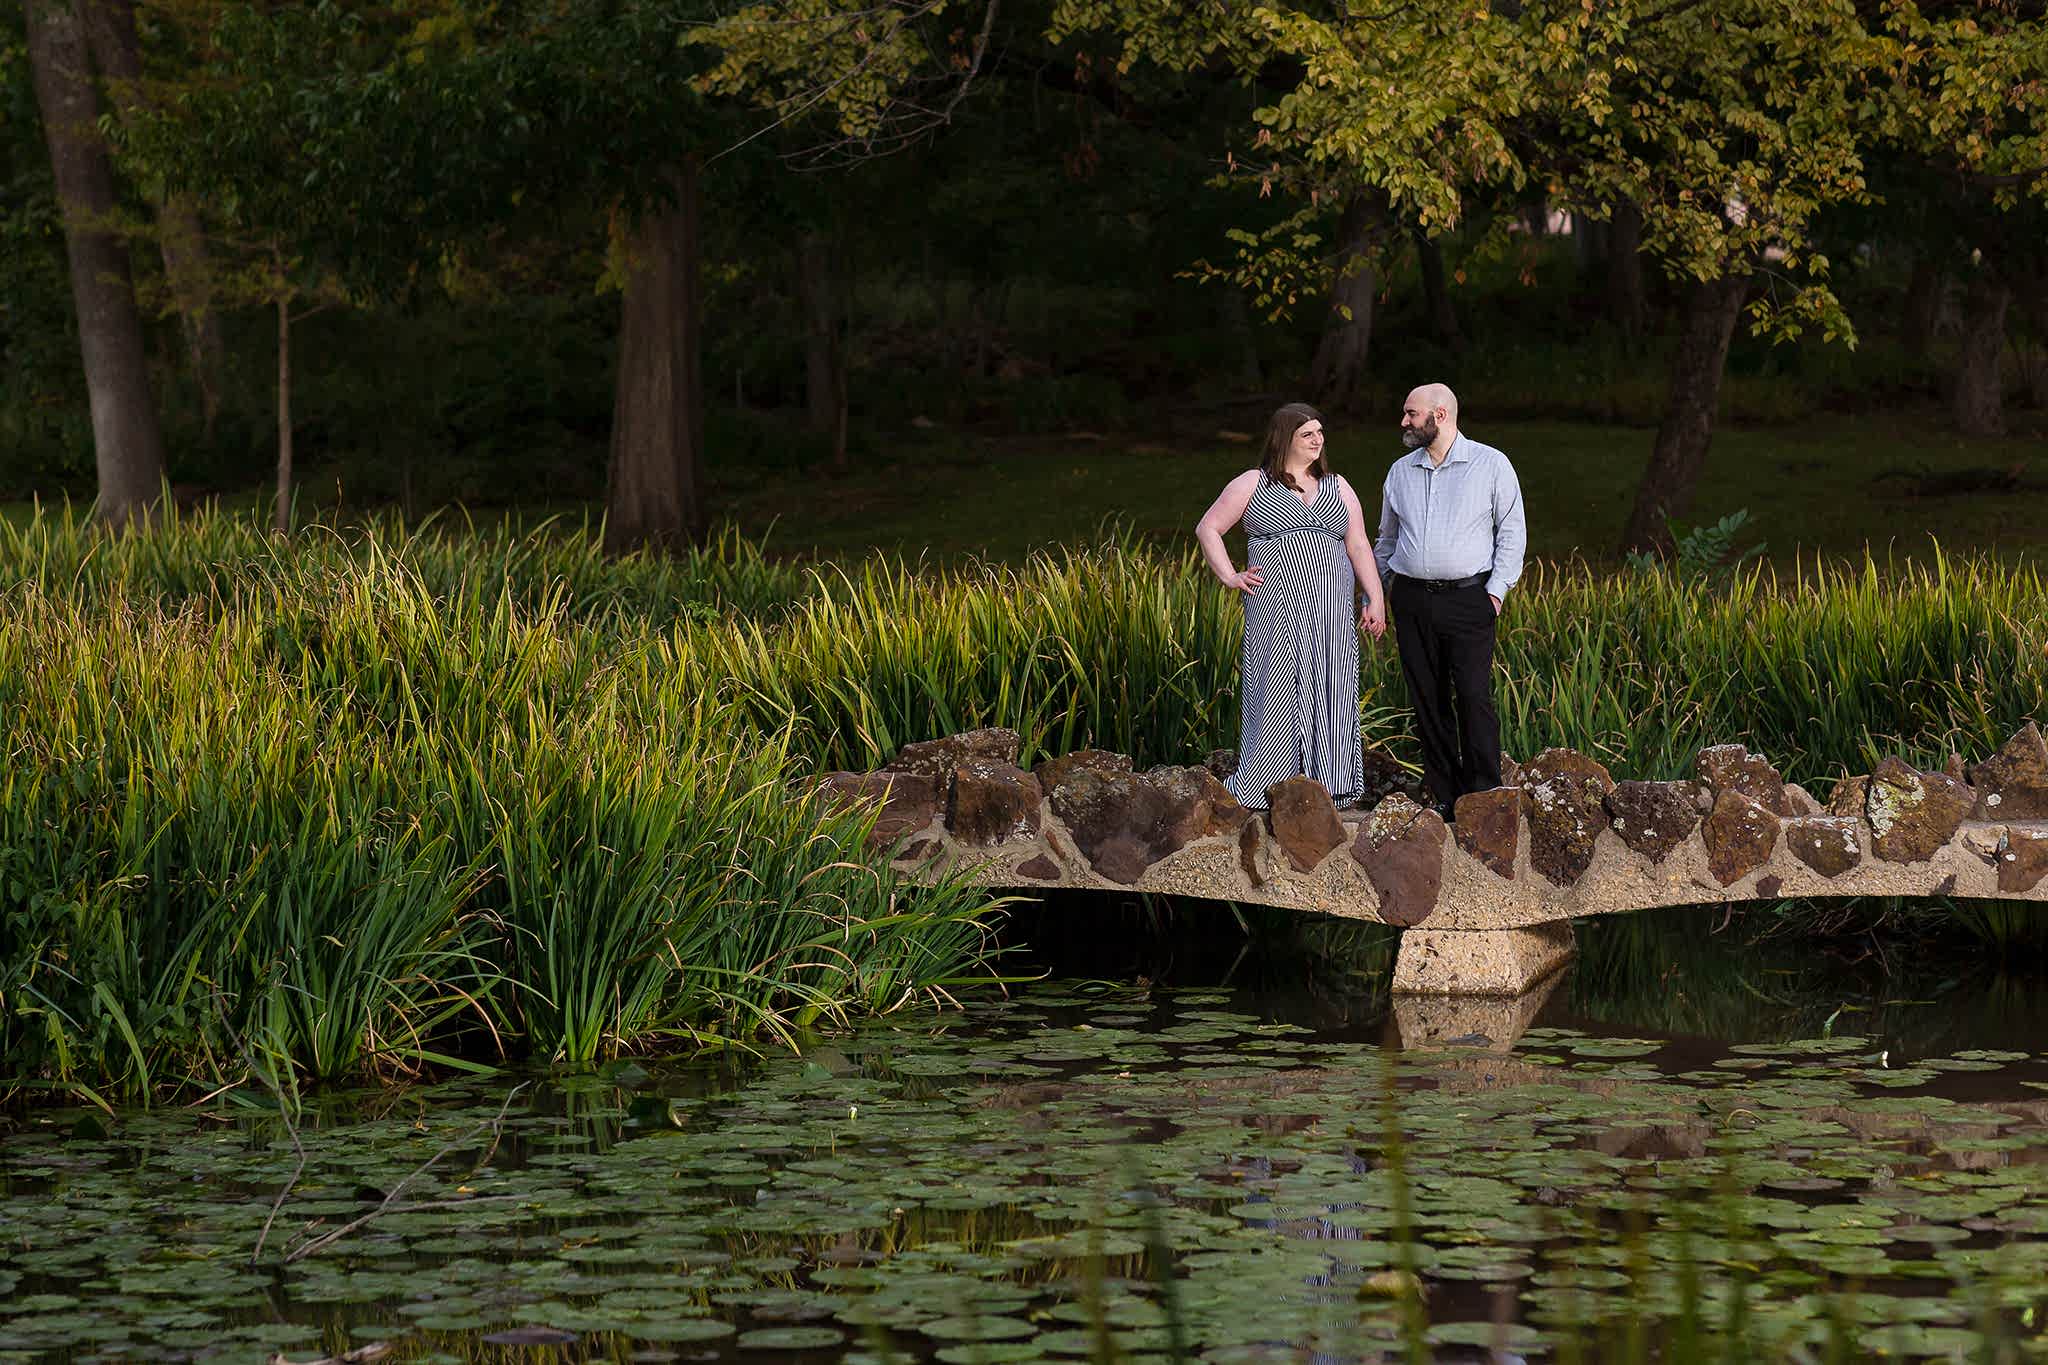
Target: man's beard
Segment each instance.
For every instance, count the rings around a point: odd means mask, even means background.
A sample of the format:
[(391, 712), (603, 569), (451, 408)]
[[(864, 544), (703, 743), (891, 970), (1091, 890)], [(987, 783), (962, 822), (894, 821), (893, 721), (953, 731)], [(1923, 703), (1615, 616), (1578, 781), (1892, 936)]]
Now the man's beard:
[(1416, 428), (1404, 426), (1401, 433), (1404, 446), (1410, 450), (1432, 444), (1439, 434), (1441, 428), (1432, 416), (1423, 427)]

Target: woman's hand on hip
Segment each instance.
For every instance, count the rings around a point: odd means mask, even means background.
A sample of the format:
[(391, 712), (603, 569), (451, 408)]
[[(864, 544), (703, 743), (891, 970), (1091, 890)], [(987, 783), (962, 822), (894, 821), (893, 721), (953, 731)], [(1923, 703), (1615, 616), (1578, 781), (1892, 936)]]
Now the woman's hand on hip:
[(1256, 591), (1263, 583), (1262, 571), (1256, 566), (1250, 566), (1231, 577), (1227, 585), (1238, 590), (1247, 597), (1256, 595)]

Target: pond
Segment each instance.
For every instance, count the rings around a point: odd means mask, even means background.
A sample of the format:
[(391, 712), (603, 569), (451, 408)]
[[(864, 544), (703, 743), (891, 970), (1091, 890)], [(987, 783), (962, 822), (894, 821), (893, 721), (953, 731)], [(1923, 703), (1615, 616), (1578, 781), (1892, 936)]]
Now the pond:
[[(809, 1043), (802, 1054), (676, 1064), (628, 1060), (582, 1076), (488, 1076), (310, 1101), (294, 1129), (271, 1107), (209, 1105), (101, 1120), (78, 1112), (17, 1115), (0, 1151), (0, 1360), (304, 1360), (389, 1345), (385, 1360), (1206, 1361), (2038, 1358), (2048, 1343), (2048, 1069), (2041, 992), (1962, 967), (1825, 961), (1799, 945), (1725, 946), (1692, 921), (1646, 916), (1585, 931), (1585, 959), (1538, 1000), (1454, 1010), (1388, 1002), (1383, 937), (1326, 923), (1244, 938), (1182, 918), (1133, 936), (1126, 911), (1048, 910), (1039, 965), (1068, 973), (947, 1014), (906, 1017)], [(1083, 959), (1122, 980), (1073, 975)]]

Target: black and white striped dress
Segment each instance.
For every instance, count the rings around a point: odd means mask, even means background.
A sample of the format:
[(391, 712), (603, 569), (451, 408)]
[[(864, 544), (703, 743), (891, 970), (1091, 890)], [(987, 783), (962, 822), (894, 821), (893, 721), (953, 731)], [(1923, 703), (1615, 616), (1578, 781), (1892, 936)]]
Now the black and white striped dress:
[(1242, 805), (1264, 809), (1269, 786), (1285, 778), (1303, 774), (1324, 784), (1339, 801), (1355, 797), (1363, 783), (1358, 713), (1358, 645), (1353, 610), (1353, 573), (1343, 542), (1349, 518), (1333, 475), (1320, 479), (1313, 502), (1263, 476), (1242, 517), (1249, 540), (1248, 564), (1262, 569), (1263, 583), (1245, 602), (1245, 624), (1242, 661), (1242, 726), (1238, 770), (1227, 784)]

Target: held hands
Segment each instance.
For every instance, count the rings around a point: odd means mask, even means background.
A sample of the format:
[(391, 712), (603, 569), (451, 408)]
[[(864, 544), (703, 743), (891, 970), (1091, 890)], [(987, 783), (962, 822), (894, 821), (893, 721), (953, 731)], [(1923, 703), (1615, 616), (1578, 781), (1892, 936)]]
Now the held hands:
[(1262, 586), (1263, 580), (1262, 571), (1256, 566), (1250, 566), (1226, 580), (1226, 585), (1237, 589), (1247, 597), (1254, 596), (1258, 587)]
[(1359, 619), (1359, 627), (1375, 640), (1382, 637), (1387, 627), (1387, 622), (1383, 602), (1369, 598), (1361, 611)]

